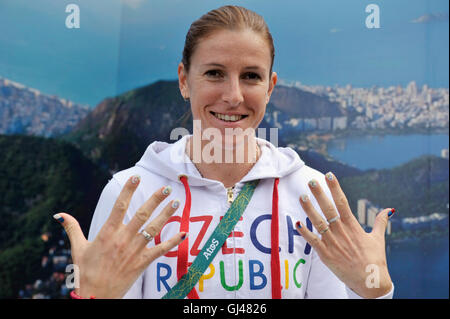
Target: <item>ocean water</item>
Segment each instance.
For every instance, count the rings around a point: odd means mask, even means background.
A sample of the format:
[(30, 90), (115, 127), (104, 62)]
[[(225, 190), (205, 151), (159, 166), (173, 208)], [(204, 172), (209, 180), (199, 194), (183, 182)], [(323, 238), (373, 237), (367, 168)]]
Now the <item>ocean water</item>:
[(352, 137), (332, 140), (328, 145), (328, 154), (335, 159), (363, 170), (372, 169), (381, 169), (390, 168), (401, 165), (420, 156), (430, 154), (440, 156), (442, 149), (449, 148), (449, 134), (435, 134), (431, 135), (415, 134), (410, 135), (396, 135), (374, 136)]
[(389, 271), (395, 286), (394, 299), (434, 299), (449, 298), (449, 238), (445, 236), (440, 238), (422, 240), (418, 239), (387, 245), (387, 258)]

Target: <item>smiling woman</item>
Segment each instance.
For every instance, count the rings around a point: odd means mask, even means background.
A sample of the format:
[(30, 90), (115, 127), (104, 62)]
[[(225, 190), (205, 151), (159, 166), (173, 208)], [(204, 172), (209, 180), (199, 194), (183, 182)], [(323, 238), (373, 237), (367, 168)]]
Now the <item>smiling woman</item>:
[[(288, 298), (393, 298), (393, 287), (386, 264), (384, 235), (388, 218), (395, 210), (385, 209), (378, 214), (372, 233), (365, 233), (352, 213), (335, 175), (331, 173), (325, 175), (307, 166), (293, 149), (277, 147), (246, 132), (255, 130), (261, 122), (278, 77), (272, 70), (274, 53), (272, 38), (263, 18), (254, 12), (238, 6), (225, 6), (209, 12), (193, 23), (187, 35), (183, 58), (178, 67), (179, 86), (182, 96), (190, 101), (193, 119), (201, 124), (193, 133), (172, 144), (153, 142), (135, 166), (115, 174), (103, 191), (93, 217), (88, 241), (84, 237), (75, 219), (64, 212), (54, 216), (65, 228), (70, 239), (73, 259), (79, 270), (79, 284), (72, 296), (106, 298)], [(256, 153), (256, 161), (205, 161), (198, 153), (223, 151)], [(203, 137), (219, 135), (216, 147), (211, 149)], [(183, 154), (187, 161), (174, 161), (173, 154)], [(219, 134), (204, 134), (212, 129)], [(235, 135), (231, 141), (227, 140), (229, 134)], [(181, 199), (168, 201), (170, 196)], [(150, 216), (156, 211), (160, 212), (154, 217)]]
[[(190, 100), (193, 119), (201, 121), (201, 130), (194, 129), (193, 137), (194, 143), (189, 142), (187, 151), (192, 161), (194, 152), (193, 145), (196, 141), (200, 141), (203, 150), (209, 141), (202, 138), (205, 130), (212, 128), (219, 129), (222, 139), (211, 141), (224, 147), (224, 151), (219, 149), (221, 161), (212, 163), (196, 163), (197, 168), (203, 177), (222, 181), (227, 186), (232, 186), (237, 182), (250, 170), (254, 163), (253, 158), (257, 159), (259, 149), (253, 137), (246, 138), (249, 129), (255, 130), (261, 122), (274, 87), (277, 81), (277, 74), (272, 71), (275, 53), (272, 37), (262, 17), (253, 12), (240, 7), (226, 6), (208, 13), (193, 23), (187, 34), (182, 60), (178, 68), (180, 90), (184, 98)], [(237, 158), (237, 152), (247, 154), (248, 162), (225, 165), (226, 150), (231, 150), (231, 158)]]

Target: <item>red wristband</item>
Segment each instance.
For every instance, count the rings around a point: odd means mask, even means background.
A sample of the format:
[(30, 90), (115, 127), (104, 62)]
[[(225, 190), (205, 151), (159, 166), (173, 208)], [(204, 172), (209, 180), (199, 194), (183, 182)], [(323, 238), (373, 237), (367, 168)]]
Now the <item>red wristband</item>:
[[(75, 290), (72, 290), (70, 294), (70, 297), (73, 299), (87, 299), (80, 296), (75, 293)], [(95, 296), (92, 296), (88, 299), (95, 299)]]

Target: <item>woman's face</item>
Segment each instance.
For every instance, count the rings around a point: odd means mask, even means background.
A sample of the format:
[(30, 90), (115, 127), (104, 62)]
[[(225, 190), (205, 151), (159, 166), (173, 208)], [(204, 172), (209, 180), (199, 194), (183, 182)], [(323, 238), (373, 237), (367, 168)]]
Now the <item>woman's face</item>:
[(216, 128), (220, 130), (221, 134), (225, 134), (225, 128), (256, 129), (264, 117), (265, 109), (278, 77), (274, 71), (270, 77), (271, 56), (268, 44), (260, 35), (250, 30), (237, 31), (219, 30), (200, 40), (195, 49), (191, 59), (189, 72), (187, 74), (182, 62), (178, 68), (179, 81), (181, 93), (185, 97), (189, 97), (194, 120), (201, 120), (202, 131), (208, 128)]

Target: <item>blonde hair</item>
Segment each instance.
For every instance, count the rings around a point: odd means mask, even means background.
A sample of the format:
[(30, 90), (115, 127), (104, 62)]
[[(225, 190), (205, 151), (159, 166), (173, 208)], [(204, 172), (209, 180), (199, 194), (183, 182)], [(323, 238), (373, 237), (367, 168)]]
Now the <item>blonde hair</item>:
[(269, 47), (271, 55), (271, 63), (269, 77), (271, 77), (275, 53), (273, 39), (270, 33), (267, 25), (262, 16), (252, 11), (240, 6), (235, 6), (227, 5), (210, 11), (192, 23), (186, 36), (182, 59), (186, 72), (189, 72), (190, 62), (192, 56), (199, 41), (203, 38), (218, 30), (231, 30), (235, 31), (240, 30), (249, 29), (261, 35), (266, 41)]

